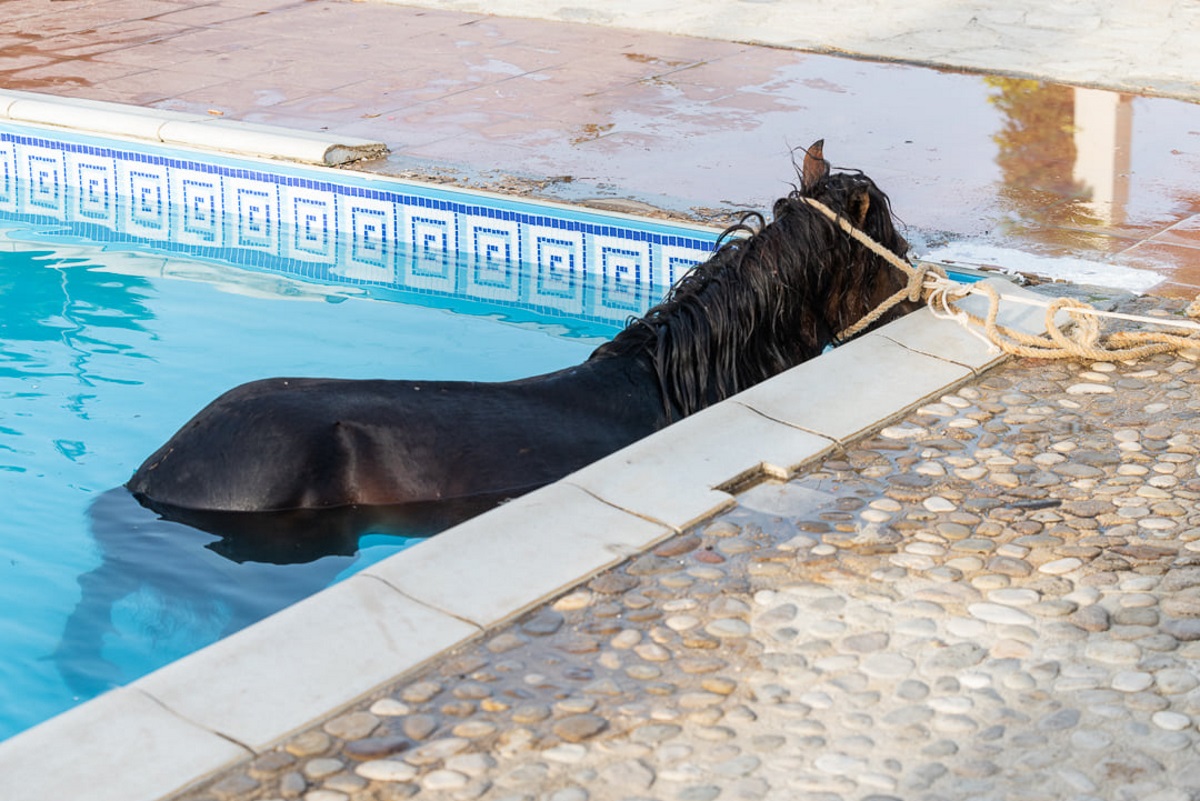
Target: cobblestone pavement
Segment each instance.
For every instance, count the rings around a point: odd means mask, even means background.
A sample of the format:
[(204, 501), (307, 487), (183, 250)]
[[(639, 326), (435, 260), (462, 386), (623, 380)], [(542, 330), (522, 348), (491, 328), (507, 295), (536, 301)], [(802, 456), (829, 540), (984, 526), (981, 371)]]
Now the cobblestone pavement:
[[(1162, 801), (1200, 797), (1200, 431), (1196, 354), (1123, 363), (1010, 361), (783, 483), (762, 484), (743, 493), (736, 508), (641, 555), (328, 719), (183, 797), (190, 801), (297, 798), (307, 801), (383, 801), (397, 798), (709, 801), (713, 799), (1132, 799)], [(1177, 313), (1180, 303), (1144, 299), (1127, 305), (1143, 313)]]

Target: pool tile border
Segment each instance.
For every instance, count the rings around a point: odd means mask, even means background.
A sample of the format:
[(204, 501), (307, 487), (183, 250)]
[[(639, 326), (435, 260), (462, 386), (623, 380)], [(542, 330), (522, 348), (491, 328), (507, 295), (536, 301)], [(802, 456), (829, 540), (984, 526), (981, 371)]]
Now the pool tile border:
[(0, 795), (12, 801), (27, 799), (74, 798), (95, 801), (134, 801), (138, 799), (156, 799), (188, 783), (191, 776), (198, 779), (253, 754), (250, 750), (183, 718), (138, 688), (117, 688), (42, 724), (0, 743)]
[[(278, 740), (280, 731), (297, 729), (312, 719), (311, 710), (338, 706), (346, 696), (358, 697), (391, 678), (398, 665), (419, 664), (479, 632), (479, 627), (399, 593), (386, 583), (360, 573), (277, 613), (269, 626), (245, 629), (146, 676), (132, 685), (186, 720), (256, 753)], [(216, 692), (203, 692), (205, 684), (220, 689)]]
[(647, 438), (596, 462), (564, 479), (567, 483), (578, 486), (629, 513), (664, 523), (678, 532), (732, 504), (734, 498), (723, 488), (740, 480), (765, 473), (784, 476), (791, 467), (828, 452), (837, 443), (831, 438), (772, 420), (745, 403), (721, 403), (692, 415)]
[(516, 616), (560, 592), (580, 577), (595, 574), (675, 533), (672, 528), (629, 514), (567, 482), (558, 482), (464, 523), (410, 550), (409, 558), (397, 561), (388, 558), (356, 575), (380, 579), (407, 596), (484, 629)]
[[(128, 686), (95, 699), (0, 744), (0, 794), (8, 801), (84, 796), (93, 801), (153, 801), (195, 784), (384, 686), (443, 652), (457, 647), (727, 506), (733, 499), (726, 485), (758, 469), (795, 469), (868, 430), (972, 378), (1001, 360), (985, 343), (926, 309), (845, 345), (672, 426), (558, 482), (465, 523)], [(1028, 325), (1028, 313), (1008, 310), (1000, 322)], [(1010, 294), (1031, 294), (992, 278)], [(62, 759), (62, 743), (72, 744), (69, 765)], [(935, 355), (944, 341), (949, 358)]]
[[(429, 305), (483, 304), (489, 313), (570, 317), (612, 329), (649, 308), (684, 272), (707, 258), (719, 236), (718, 230), (682, 222), (669, 222), (345, 171), (161, 147), (13, 122), (0, 116), (0, 212), (24, 223), (108, 243), (131, 243), (170, 254), (230, 261), (286, 276)], [(20, 100), (10, 106), (33, 105), (57, 108), (50, 101)], [(136, 118), (131, 112), (107, 111), (111, 115)], [(170, 120), (161, 127), (196, 124)]]
[(859, 338), (821, 357), (819, 366), (814, 362), (806, 363), (778, 377), (778, 383), (753, 387), (735, 398), (774, 420), (828, 437), (834, 442), (843, 443), (948, 387), (971, 378), (977, 372), (955, 361), (909, 349), (888, 337), (885, 329), (877, 335)]

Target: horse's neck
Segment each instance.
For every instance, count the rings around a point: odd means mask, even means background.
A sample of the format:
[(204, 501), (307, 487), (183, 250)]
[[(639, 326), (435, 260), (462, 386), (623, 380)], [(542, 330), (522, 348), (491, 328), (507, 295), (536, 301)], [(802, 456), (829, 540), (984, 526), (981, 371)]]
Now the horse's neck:
[(672, 398), (675, 405), (685, 407), (691, 413), (728, 397), (820, 353), (823, 341), (828, 339), (827, 324), (814, 313), (816, 309), (786, 312), (779, 318), (759, 308), (741, 318), (757, 318), (757, 326), (752, 330), (730, 328), (722, 331), (717, 325), (698, 326), (693, 330), (698, 336), (681, 341), (673, 353), (664, 355), (662, 381), (669, 385), (664, 388), (669, 398), (678, 387), (679, 397)]
[(611, 417), (616, 421), (645, 425), (649, 432), (665, 426), (672, 417), (679, 418), (678, 414), (668, 415), (664, 407), (662, 392), (652, 364), (652, 357), (644, 351), (596, 354), (581, 364), (542, 376), (536, 379), (553, 388), (568, 387), (580, 406)]

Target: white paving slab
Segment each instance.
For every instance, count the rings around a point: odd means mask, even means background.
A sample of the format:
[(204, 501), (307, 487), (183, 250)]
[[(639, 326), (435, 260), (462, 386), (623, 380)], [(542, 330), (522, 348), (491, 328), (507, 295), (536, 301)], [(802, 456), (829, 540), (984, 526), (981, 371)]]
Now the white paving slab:
[(904, 348), (880, 332), (855, 340), (736, 396), (734, 400), (778, 421), (842, 442), (848, 440), (905, 409), (974, 375), (968, 367)]
[(477, 627), (404, 597), (382, 581), (359, 574), (141, 679), (133, 685), (183, 717), (259, 752), (314, 718), (373, 689), (397, 673), (416, 666), (445, 649), (478, 633)]
[(369, 568), (359, 575), (380, 578), (414, 599), (479, 626), (492, 626), (558, 593), (580, 580), (624, 559), (674, 532), (668, 528), (624, 512), (573, 486), (560, 482), (519, 498)]
[[(119, 688), (0, 743), (0, 797), (6, 801), (47, 801), (51, 799), (74, 799), (92, 801), (151, 801), (180, 789), (251, 753), (231, 741), (184, 720), (142, 692), (131, 688)], [(199, 696), (210, 685), (201, 681), (192, 690)]]
[(976, 371), (981, 371), (999, 362), (1005, 355), (980, 336), (978, 328), (970, 329), (951, 319), (936, 319), (928, 309), (923, 309), (898, 320), (887, 328), (886, 338), (910, 350), (952, 362)]
[(718, 404), (668, 427), (651, 438), (632, 445), (563, 479), (621, 508), (663, 522), (679, 531), (733, 503), (733, 496), (716, 488), (739, 478), (762, 472), (764, 466), (775, 475), (786, 474), (793, 467), (826, 452), (836, 444), (832, 440), (771, 420), (740, 404)]

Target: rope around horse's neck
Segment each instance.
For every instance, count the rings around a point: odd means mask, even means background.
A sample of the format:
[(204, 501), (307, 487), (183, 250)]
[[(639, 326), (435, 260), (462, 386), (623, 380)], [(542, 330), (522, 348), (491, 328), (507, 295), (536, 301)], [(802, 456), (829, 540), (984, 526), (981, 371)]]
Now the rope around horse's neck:
[[(951, 280), (940, 267), (925, 263), (911, 264), (877, 242), (827, 206), (811, 198), (801, 199), (832, 221), (848, 235), (909, 277), (907, 285), (884, 301), (860, 320), (839, 333), (838, 340), (843, 341), (860, 333), (901, 302), (925, 300), (936, 316), (957, 321), (977, 336), (981, 336), (970, 325), (982, 326), (990, 348), (1024, 357), (1047, 359), (1082, 358), (1098, 361), (1136, 359), (1163, 352), (1200, 348), (1200, 323), (1190, 320), (1172, 320), (1102, 311), (1080, 301), (1064, 298), (1044, 301), (1003, 294), (987, 283), (967, 284)], [(1045, 334), (1037, 337), (996, 323), (1001, 300), (1045, 308)], [(1192, 335), (1179, 335), (1159, 331), (1115, 332), (1102, 337), (1098, 317), (1109, 317), (1162, 326), (1172, 326), (1193, 331)], [(981, 318), (957, 307), (953, 302), (971, 294), (984, 295), (989, 301), (987, 315)], [(1073, 326), (1069, 334), (1056, 319), (1060, 312), (1065, 312)], [(1200, 317), (1200, 300), (1199, 296), (1187, 310), (1189, 317)]]

